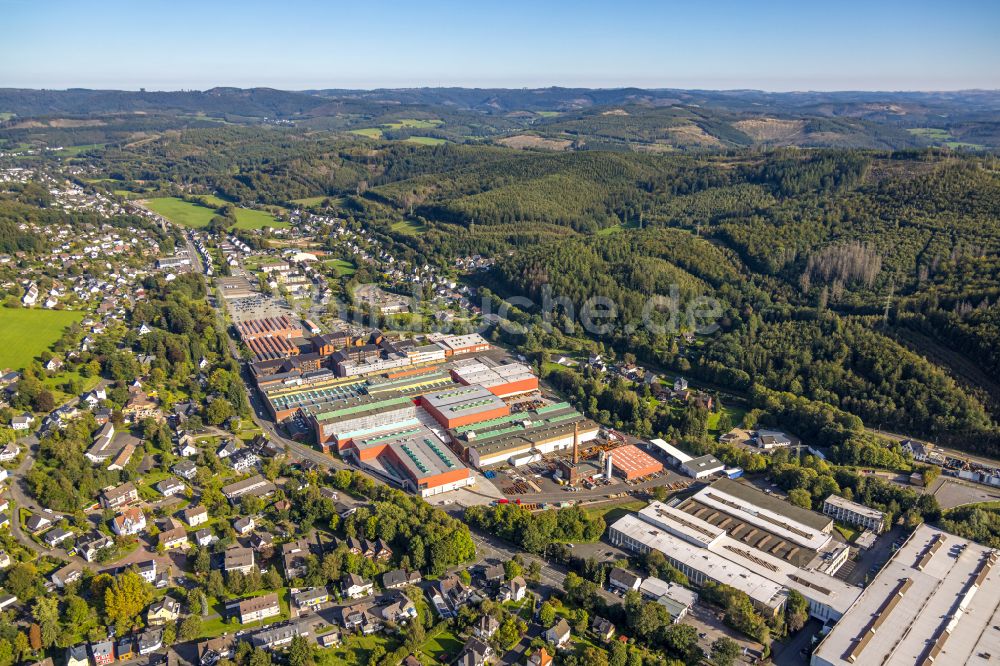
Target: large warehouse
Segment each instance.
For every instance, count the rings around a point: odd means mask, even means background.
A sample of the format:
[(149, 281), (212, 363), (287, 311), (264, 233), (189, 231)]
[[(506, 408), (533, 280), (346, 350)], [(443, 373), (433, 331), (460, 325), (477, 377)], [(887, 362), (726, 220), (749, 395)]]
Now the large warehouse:
[(357, 464), (385, 477), (394, 480), (406, 489), (426, 497), (475, 484), (474, 475), (436, 435), (426, 427), (420, 425), (365, 438), (356, 438), (344, 449), (344, 455), (354, 460)]
[(857, 666), (863, 664), (878, 664), (887, 666), (938, 665), (994, 665), (1000, 657), (1000, 570), (997, 551), (922, 523), (911, 535), (813, 652), (811, 666)]
[(596, 423), (584, 417), (566, 402), (549, 405), (530, 411), (507, 415), (465, 426), (456, 427), (449, 430), (453, 447), (472, 465), (480, 469), (502, 464), (517, 466), (538, 460), (544, 455), (572, 448), (575, 437), (580, 447), (597, 437), (600, 428)]
[(519, 363), (497, 364), (485, 359), (471, 358), (453, 362), (450, 375), (458, 382), (464, 385), (476, 385), (484, 387), (492, 393), (500, 397), (507, 397), (539, 390), (538, 378), (528, 366)]
[(807, 598), (811, 615), (823, 621), (839, 619), (859, 596), (860, 590), (833, 576), (849, 555), (849, 546), (833, 539), (830, 531), (832, 522), (824, 516), (791, 505), (742, 484), (722, 479), (675, 506), (655, 502), (634, 515), (625, 516), (610, 526), (609, 538), (612, 543), (641, 553), (656, 549), (696, 584), (712, 581), (729, 585), (746, 593), (758, 609), (769, 614), (777, 613), (785, 606), (786, 590), (794, 589)]
[(452, 388), (426, 394), (421, 398), (421, 404), (446, 430), (508, 415), (510, 411), (506, 403), (485, 388), (478, 386), (457, 386)]
[(325, 447), (335, 442), (338, 451), (342, 451), (353, 437), (361, 437), (377, 433), (418, 424), (416, 404), (411, 396), (396, 393), (382, 396), (366, 395), (326, 405), (320, 405), (303, 409), (310, 419), (314, 427), (317, 443)]
[(663, 471), (663, 465), (658, 461), (634, 445), (629, 444), (618, 447), (609, 452), (612, 460), (612, 465), (615, 470), (628, 481), (645, 477)]

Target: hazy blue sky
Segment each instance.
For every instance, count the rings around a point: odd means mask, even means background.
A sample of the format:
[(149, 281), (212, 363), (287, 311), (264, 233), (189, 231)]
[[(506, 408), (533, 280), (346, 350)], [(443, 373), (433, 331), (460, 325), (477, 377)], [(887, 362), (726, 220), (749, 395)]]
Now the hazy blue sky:
[(606, 87), (755, 88), (777, 90), (1000, 88), (1000, 0), (904, 1), (668, 1), (548, 2), (541, 0), (379, 2), (286, 0), (226, 2), (215, 0), (0, 0), (0, 87), (202, 89), (219, 85), (287, 88), (461, 86), (531, 87), (552, 85)]

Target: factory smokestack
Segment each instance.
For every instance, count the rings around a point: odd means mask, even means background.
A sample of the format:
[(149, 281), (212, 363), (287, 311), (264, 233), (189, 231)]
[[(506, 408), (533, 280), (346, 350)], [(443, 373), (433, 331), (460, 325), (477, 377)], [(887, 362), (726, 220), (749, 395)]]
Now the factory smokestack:
[(573, 452), (573, 463), (575, 467), (579, 462), (579, 436), (578, 432), (579, 424), (575, 422), (574, 427)]

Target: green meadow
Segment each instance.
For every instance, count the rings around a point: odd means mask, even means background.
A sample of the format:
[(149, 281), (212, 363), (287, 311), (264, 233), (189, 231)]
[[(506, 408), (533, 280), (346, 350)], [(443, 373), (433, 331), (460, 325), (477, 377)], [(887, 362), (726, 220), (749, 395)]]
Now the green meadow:
[(3, 343), (0, 347), (0, 368), (22, 369), (59, 339), (68, 326), (83, 319), (84, 313), (79, 311), (57, 310), (0, 308), (0, 339)]
[(396, 232), (411, 235), (416, 235), (425, 232), (427, 227), (423, 224), (413, 220), (401, 220), (391, 224), (391, 229)]
[(447, 140), (435, 137), (417, 136), (413, 136), (404, 140), (403, 142), (421, 145), (439, 145), (447, 143), (449, 142)]
[[(216, 214), (215, 209), (188, 202), (175, 197), (161, 197), (147, 200), (146, 205), (149, 209), (177, 224), (193, 228), (205, 228)], [(287, 223), (276, 220), (272, 215), (264, 211), (241, 208), (236, 208), (236, 216), (237, 222), (233, 227), (241, 229), (259, 229), (264, 227), (281, 228), (288, 227)], [(228, 203), (218, 197), (207, 195), (202, 197), (213, 205), (220, 206)]]

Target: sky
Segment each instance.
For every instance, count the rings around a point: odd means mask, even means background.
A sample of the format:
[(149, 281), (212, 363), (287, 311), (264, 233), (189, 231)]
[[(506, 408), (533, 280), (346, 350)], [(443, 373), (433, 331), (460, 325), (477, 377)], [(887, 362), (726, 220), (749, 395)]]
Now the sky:
[(909, 90), (1000, 89), (1000, 1), (962, 0), (939, 2), (884, 0), (820, 2), (813, 0), (615, 1), (563, 0), (438, 1), (243, 0), (239, 2), (212, 0), (0, 0), (0, 87), (178, 90), (225, 86), (294, 89), (448, 86), (477, 87), (617, 87), (791, 90)]

